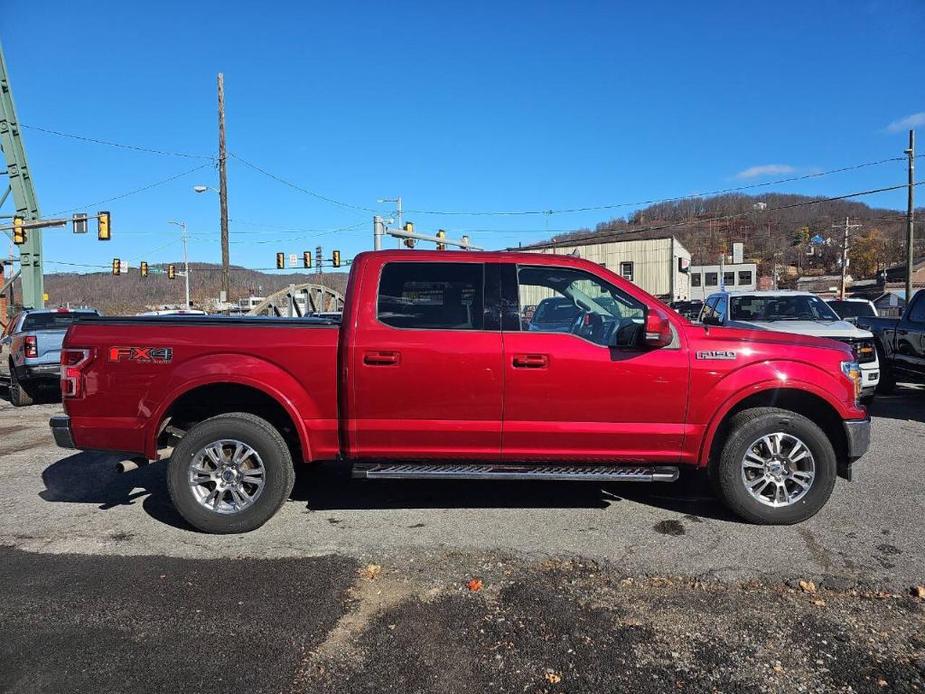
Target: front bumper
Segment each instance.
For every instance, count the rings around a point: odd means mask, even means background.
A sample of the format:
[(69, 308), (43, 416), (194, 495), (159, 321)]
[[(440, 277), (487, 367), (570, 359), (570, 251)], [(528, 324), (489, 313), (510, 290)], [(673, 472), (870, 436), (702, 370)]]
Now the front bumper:
[(56, 445), (63, 448), (76, 448), (71, 430), (70, 417), (66, 415), (57, 415), (50, 418), (49, 423)]

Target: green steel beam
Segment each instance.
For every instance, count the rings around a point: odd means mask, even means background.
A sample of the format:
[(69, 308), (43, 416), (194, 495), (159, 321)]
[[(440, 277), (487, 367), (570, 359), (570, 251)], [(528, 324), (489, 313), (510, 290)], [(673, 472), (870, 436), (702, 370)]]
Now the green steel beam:
[[(15, 213), (29, 220), (39, 220), (40, 212), (21, 136), (3, 51), (0, 44), (0, 147), (4, 156), (9, 186), (12, 191)], [(27, 242), (20, 247), (20, 261), (23, 307), (44, 308), (44, 291), (42, 257), (42, 232), (38, 229), (31, 229), (27, 235)]]

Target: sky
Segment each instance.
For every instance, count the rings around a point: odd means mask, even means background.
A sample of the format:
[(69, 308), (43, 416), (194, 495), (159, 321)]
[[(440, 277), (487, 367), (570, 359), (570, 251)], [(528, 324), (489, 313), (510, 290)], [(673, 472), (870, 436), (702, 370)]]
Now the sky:
[[(218, 195), (193, 193), (193, 185), (217, 186), (216, 74), (225, 73), (231, 262), (253, 268), (273, 267), (276, 253), (338, 248), (345, 259), (372, 246), (372, 214), (394, 217), (394, 205), (376, 200), (402, 195), (407, 219), (423, 234), (441, 228), (489, 249), (515, 246), (631, 213), (641, 201), (747, 186), (903, 155), (909, 126), (925, 132), (925, 1), (669, 2), (266, 2), (259, 5), (218, 1), (141, 3), (4, 0), (0, 32), (32, 174), (44, 217), (109, 209), (112, 215), (112, 242), (57, 229), (45, 232), (46, 273), (108, 267), (113, 257), (158, 264), (183, 257), (176, 220), (189, 225), (191, 261), (220, 261)], [(751, 190), (836, 195), (905, 183), (904, 161)], [(904, 190), (862, 198), (874, 206), (905, 208)], [(157, 154), (54, 135), (38, 128), (163, 152)], [(571, 209), (629, 203), (612, 209), (532, 214), (473, 214)]]

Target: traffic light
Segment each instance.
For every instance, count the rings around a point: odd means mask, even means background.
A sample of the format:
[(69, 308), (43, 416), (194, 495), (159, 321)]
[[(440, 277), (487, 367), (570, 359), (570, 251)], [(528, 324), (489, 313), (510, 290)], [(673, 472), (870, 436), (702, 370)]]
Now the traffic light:
[(341, 255), (339, 250), (333, 250), (332, 253), (332, 266), (336, 268), (341, 267)]
[(305, 269), (310, 269), (312, 266), (312, 255), (310, 251), (304, 251), (303, 254), (303, 265)]
[(140, 276), (143, 278), (147, 278), (149, 273), (148, 264), (146, 261), (141, 261), (140, 266)]
[(176, 266), (172, 264), (167, 266), (167, 276), (169, 280), (174, 280), (176, 277)]
[(72, 215), (72, 223), (73, 233), (79, 234), (82, 233), (87, 233), (88, 229), (88, 215), (85, 213), (76, 213)]
[(285, 254), (279, 251), (276, 255), (276, 269), (285, 269)]
[(107, 211), (99, 211), (97, 216), (98, 224), (98, 240), (103, 241), (109, 241), (111, 238), (110, 213)]
[(14, 216), (13, 221), (13, 243), (16, 245), (21, 245), (25, 244), (27, 239), (26, 230), (24, 226), (24, 218), (21, 216)]
[(446, 238), (446, 232), (441, 229), (437, 231), (436, 235), (438, 239), (442, 240), (436, 244), (436, 249), (441, 251), (446, 249), (446, 244), (441, 241)]
[[(415, 239), (411, 238), (406, 238), (402, 241), (406, 247), (412, 249), (415, 247)], [(406, 222), (404, 225), (403, 230), (408, 233), (414, 233), (414, 227), (413, 222)]]
[(121, 275), (121, 260), (115, 257), (112, 262), (112, 275), (117, 276)]

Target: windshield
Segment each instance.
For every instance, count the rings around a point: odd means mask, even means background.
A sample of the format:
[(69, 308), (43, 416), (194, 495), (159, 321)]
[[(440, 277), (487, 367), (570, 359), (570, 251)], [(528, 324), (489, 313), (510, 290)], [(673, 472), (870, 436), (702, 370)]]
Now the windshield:
[(91, 316), (97, 314), (90, 312), (52, 312), (48, 313), (35, 313), (27, 315), (24, 319), (21, 330), (23, 332), (51, 329), (65, 329), (71, 325), (74, 321), (81, 317)]
[(837, 314), (823, 301), (816, 296), (806, 295), (767, 295), (769, 296), (755, 295), (751, 296), (731, 296), (730, 319), (734, 321), (754, 321), (813, 320), (832, 321), (840, 320)]
[(836, 301), (829, 301), (828, 304), (841, 318), (872, 317), (876, 315), (872, 306), (867, 301)]

